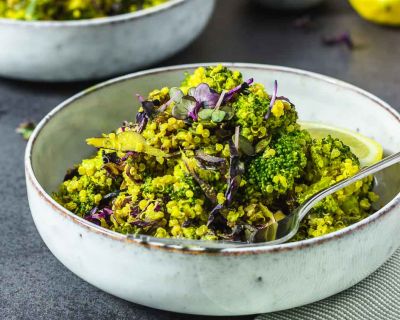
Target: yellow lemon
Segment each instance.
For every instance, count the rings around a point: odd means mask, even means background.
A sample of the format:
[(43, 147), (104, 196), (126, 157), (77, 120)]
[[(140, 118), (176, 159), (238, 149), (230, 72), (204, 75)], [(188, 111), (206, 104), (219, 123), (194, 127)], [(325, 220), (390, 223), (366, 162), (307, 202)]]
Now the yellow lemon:
[(342, 142), (350, 147), (352, 152), (359, 158), (361, 167), (369, 166), (377, 162), (382, 159), (383, 153), (383, 149), (381, 145), (374, 140), (364, 136), (356, 132), (349, 130), (340, 128), (336, 128), (331, 126), (319, 123), (313, 122), (300, 122), (301, 128), (307, 130), (313, 138), (320, 139), (330, 135), (334, 138), (339, 138)]
[(354, 9), (365, 19), (375, 23), (390, 25), (396, 25), (400, 26), (400, 0), (349, 0)]

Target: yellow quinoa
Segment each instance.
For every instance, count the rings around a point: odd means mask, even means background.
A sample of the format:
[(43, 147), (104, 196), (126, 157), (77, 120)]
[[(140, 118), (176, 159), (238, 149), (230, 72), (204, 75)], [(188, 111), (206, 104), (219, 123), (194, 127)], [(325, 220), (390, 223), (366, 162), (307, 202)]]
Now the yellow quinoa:
[[(186, 75), (180, 87), (155, 89), (145, 98), (140, 98), (139, 112), (134, 122), (125, 121), (123, 126), (98, 138), (91, 138), (86, 141), (99, 150), (93, 158), (85, 159), (67, 174), (59, 189), (53, 196), (62, 205), (76, 214), (100, 226), (125, 234), (144, 234), (162, 238), (177, 238), (255, 242), (270, 240), (279, 221), (296, 207), (318, 191), (361, 170), (358, 159), (342, 141), (329, 137), (313, 141), (307, 131), (301, 130), (298, 124), (295, 106), (285, 97), (273, 100), (264, 87), (251, 79), (244, 81), (241, 73), (222, 66), (197, 68), (192, 74)], [(373, 192), (373, 178), (369, 177), (339, 191), (317, 204), (302, 223), (295, 240), (317, 237), (341, 229), (368, 216), (378, 196)]]

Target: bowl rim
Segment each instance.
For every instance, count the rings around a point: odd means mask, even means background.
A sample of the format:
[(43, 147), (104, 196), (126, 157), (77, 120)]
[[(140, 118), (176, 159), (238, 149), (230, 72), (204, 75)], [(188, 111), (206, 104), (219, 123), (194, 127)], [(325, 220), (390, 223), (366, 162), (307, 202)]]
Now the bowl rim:
[(148, 75), (163, 74), (164, 72), (192, 69), (202, 66), (208, 66), (221, 64), (230, 68), (255, 69), (260, 69), (264, 71), (274, 71), (294, 74), (335, 85), (351, 91), (356, 94), (361, 95), (369, 99), (400, 123), (400, 113), (376, 96), (364, 90), (343, 81), (316, 73), (299, 69), (281, 66), (262, 64), (222, 62), (218, 63), (205, 63), (187, 64), (155, 68), (128, 74), (102, 82), (78, 93), (60, 103), (45, 116), (39, 123), (32, 134), (27, 144), (25, 152), (25, 170), (28, 189), (30, 182), (40, 198), (61, 215), (71, 220), (79, 226), (108, 238), (149, 248), (191, 254), (234, 255), (269, 253), (297, 250), (323, 244), (323, 243), (350, 235), (353, 231), (364, 228), (371, 223), (377, 221), (385, 216), (395, 208), (400, 206), (400, 192), (384, 206), (366, 218), (354, 224), (342, 229), (320, 237), (289, 243), (271, 245), (266, 243), (246, 244), (237, 244), (199, 240), (177, 239), (157, 238), (145, 235), (125, 235), (96, 225), (76, 215), (59, 204), (45, 191), (36, 178), (32, 165), (32, 153), (34, 145), (42, 130), (50, 120), (62, 110), (86, 95), (117, 83), (139, 78)]
[(6, 25), (24, 27), (43, 27), (47, 28), (52, 27), (73, 27), (94, 26), (124, 22), (140, 18), (146, 16), (150, 16), (173, 8), (177, 6), (182, 4), (187, 1), (193, 1), (191, 0), (169, 0), (166, 2), (149, 8), (138, 10), (138, 11), (110, 16), (96, 18), (73, 20), (37, 20), (33, 21), (21, 20), (6, 18), (0, 18), (0, 25)]

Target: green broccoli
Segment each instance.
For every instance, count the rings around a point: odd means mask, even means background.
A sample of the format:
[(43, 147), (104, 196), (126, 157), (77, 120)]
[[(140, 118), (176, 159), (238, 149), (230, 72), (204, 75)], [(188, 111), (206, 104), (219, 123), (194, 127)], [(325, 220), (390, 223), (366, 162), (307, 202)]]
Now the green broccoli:
[(258, 187), (263, 194), (284, 194), (293, 188), (295, 181), (301, 177), (307, 164), (308, 145), (311, 143), (311, 138), (308, 132), (304, 130), (297, 130), (292, 132), (282, 135), (274, 141), (272, 141), (270, 147), (267, 148), (262, 155), (256, 157), (249, 162), (247, 166), (247, 181), (251, 184)]
[[(368, 177), (345, 188), (326, 198), (317, 204), (302, 222), (299, 232), (294, 240), (299, 240), (311, 237), (316, 237), (341, 229), (366, 217), (370, 214), (371, 204), (377, 200), (377, 195), (372, 192), (373, 178)], [(305, 180), (305, 184), (295, 186), (298, 196), (297, 203), (302, 203), (314, 194), (327, 187), (337, 182), (353, 175), (360, 170), (358, 158), (351, 151), (349, 147), (345, 145), (338, 139), (329, 136), (325, 138), (313, 140), (310, 150), (310, 156), (306, 169)]]
[(221, 65), (216, 66), (204, 67), (197, 68), (192, 74), (187, 74), (184, 80), (181, 84), (182, 91), (186, 92), (189, 88), (198, 86), (201, 83), (207, 83), (211, 88), (220, 93), (224, 90), (230, 90), (239, 85), (243, 82), (242, 74), (238, 71), (233, 71)]
[(271, 113), (268, 119), (264, 119), (270, 107), (270, 97), (266, 92), (263, 85), (255, 83), (239, 96), (232, 105), (235, 115), (234, 120), (236, 125), (241, 126), (241, 134), (250, 141), (256, 143), (261, 139), (269, 135), (278, 135), (281, 133), (292, 131), (299, 128), (296, 124), (297, 118), (297, 113), (294, 107), (290, 103), (281, 100), (277, 100), (271, 110)]
[(335, 139), (330, 136), (329, 137), (314, 140), (310, 149), (310, 160), (307, 172), (307, 180), (313, 183), (318, 181), (327, 176), (336, 178), (339, 176), (348, 177), (350, 173), (355, 174), (359, 169), (359, 159), (353, 154), (348, 146), (343, 144), (339, 139)]

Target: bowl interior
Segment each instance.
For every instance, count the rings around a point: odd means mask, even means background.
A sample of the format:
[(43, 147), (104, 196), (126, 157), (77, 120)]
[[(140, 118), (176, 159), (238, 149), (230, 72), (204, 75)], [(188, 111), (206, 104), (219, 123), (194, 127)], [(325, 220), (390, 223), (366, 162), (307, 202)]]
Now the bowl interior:
[[(39, 183), (48, 194), (56, 191), (67, 170), (82, 159), (94, 153), (94, 149), (86, 145), (85, 139), (111, 131), (121, 125), (122, 121), (134, 119), (139, 104), (134, 94), (138, 93), (144, 96), (155, 88), (166, 86), (177, 86), (183, 78), (185, 72), (194, 70), (195, 66), (184, 66), (176, 68), (169, 68), (133, 74), (110, 81), (96, 87), (90, 88), (69, 100), (51, 112), (39, 126), (32, 145), (31, 160), (33, 171)], [(392, 110), (386, 108), (383, 102), (361, 90), (333, 79), (297, 70), (280, 67), (238, 64), (232, 67), (242, 72), (245, 78), (254, 77), (255, 81), (263, 83), (268, 91), (272, 90), (273, 81), (277, 78), (279, 86), (277, 94), (287, 96), (296, 105), (301, 121), (316, 121), (358, 131), (376, 140), (382, 144), (387, 155), (400, 150), (400, 116)], [(382, 206), (394, 198), (400, 191), (400, 166), (395, 166), (377, 174), (377, 190), (381, 198), (378, 206)]]

